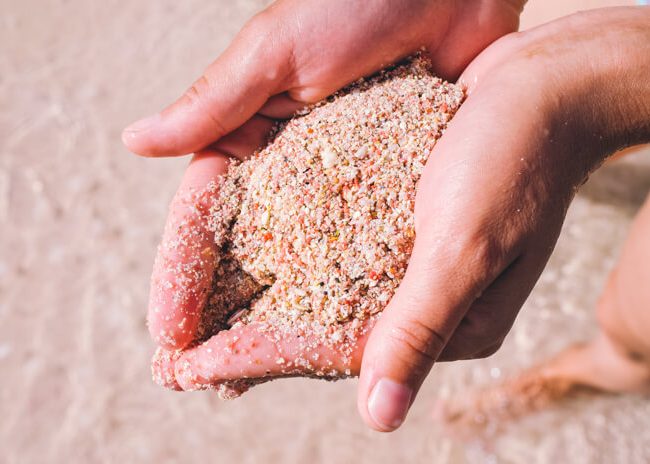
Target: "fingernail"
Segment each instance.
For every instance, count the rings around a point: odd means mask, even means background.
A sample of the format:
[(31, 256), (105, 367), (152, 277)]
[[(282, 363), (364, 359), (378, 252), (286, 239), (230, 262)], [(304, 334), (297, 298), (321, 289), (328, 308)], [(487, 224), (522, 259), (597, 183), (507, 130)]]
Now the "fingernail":
[(181, 390), (181, 388), (176, 381), (175, 372), (175, 363), (181, 352), (166, 350), (160, 347), (158, 347), (152, 359), (151, 366), (152, 376), (155, 383), (163, 387), (173, 390)]
[(381, 378), (375, 385), (369, 397), (368, 404), (368, 411), (373, 420), (381, 427), (389, 430), (393, 430), (400, 426), (404, 420), (408, 411), (412, 394), (412, 390), (406, 386), (387, 378)]
[(139, 120), (133, 123), (127, 127), (124, 131), (124, 133), (135, 133), (147, 130), (160, 122), (162, 116), (158, 113), (153, 115)]
[(191, 363), (186, 355), (176, 361), (175, 366), (175, 375), (176, 381), (183, 390), (188, 391), (193, 391), (201, 388), (197, 385), (197, 377), (192, 371)]

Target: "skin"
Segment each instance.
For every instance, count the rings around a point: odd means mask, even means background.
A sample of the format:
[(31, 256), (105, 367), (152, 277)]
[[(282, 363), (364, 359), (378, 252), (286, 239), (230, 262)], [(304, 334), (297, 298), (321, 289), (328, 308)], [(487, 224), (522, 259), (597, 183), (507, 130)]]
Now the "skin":
[[(399, 427), (421, 384), (435, 361), (485, 357), (497, 350), (551, 254), (572, 196), (588, 174), (617, 148), (650, 140), (650, 90), (648, 86), (648, 9), (621, 8), (572, 16), (524, 33), (509, 34), (490, 46), (464, 70), (460, 80), (467, 88), (469, 96), (429, 159), (419, 185), (415, 208), (416, 243), (403, 283), (366, 340), (361, 339), (350, 370), (356, 374), (360, 360), (359, 410), (367, 425), (387, 432)], [(327, 13), (337, 10), (337, 2), (281, 2), (266, 13), (265, 26), (248, 25), (234, 43), (185, 96), (161, 114), (124, 132), (125, 143), (135, 152), (150, 155), (171, 155), (205, 148), (189, 167), (181, 188), (200, 187), (223, 171), (222, 153), (245, 157), (261, 140), (267, 117), (285, 117), (298, 100), (314, 101), (357, 76), (366, 74), (425, 45), (439, 73), (452, 78), (483, 48), (496, 38), (516, 28), (520, 3), (496, 2), (401, 2), (406, 13), (422, 5), (416, 14), (396, 18), (382, 10), (383, 2), (374, 3), (359, 17), (348, 13), (341, 19)], [(207, 384), (223, 381), (223, 366), (201, 345), (186, 351), (182, 359), (201, 359), (201, 377)], [(170, 304), (148, 318), (155, 339), (161, 330), (172, 328), (185, 309)], [(167, 348), (185, 348), (192, 339), (191, 328), (160, 342)], [(325, 50), (304, 45), (318, 42), (330, 30), (337, 30), (336, 38)], [(289, 68), (277, 66), (287, 46), (292, 51)], [(273, 45), (254, 48), (249, 41), (259, 34)], [(349, 50), (372, 50), (374, 58), (360, 59)], [(189, 212), (172, 204), (171, 221)], [(313, 17), (342, 21), (308, 24)], [(315, 17), (308, 7), (329, 9)], [(278, 29), (268, 33), (269, 15)], [(304, 33), (295, 41), (297, 24)], [(253, 71), (263, 61), (266, 69)], [(266, 52), (264, 60), (252, 58)], [(307, 41), (303, 34), (317, 34)], [(401, 22), (411, 20), (411, 29)]]
[(588, 392), (615, 393), (650, 393), (650, 344), (646, 335), (650, 329), (650, 316), (647, 309), (650, 305), (650, 290), (646, 284), (650, 278), (650, 195), (634, 221), (620, 257), (610, 276), (597, 305), (599, 332), (592, 340), (571, 346), (550, 359), (500, 383), (469, 393), (465, 392), (445, 401), (439, 401), (434, 410), (434, 418), (441, 422), (448, 434), (460, 439), (487, 438), (514, 420), (579, 394)]

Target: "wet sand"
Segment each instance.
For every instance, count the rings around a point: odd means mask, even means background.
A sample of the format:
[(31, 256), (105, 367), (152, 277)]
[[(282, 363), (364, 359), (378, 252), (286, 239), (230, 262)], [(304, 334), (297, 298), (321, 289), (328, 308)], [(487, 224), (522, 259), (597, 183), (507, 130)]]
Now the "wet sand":
[[(501, 351), (490, 359), (436, 366), (403, 428), (389, 436), (366, 430), (356, 413), (355, 380), (331, 383), (299, 379), (279, 381), (257, 387), (240, 400), (224, 403), (208, 392), (181, 394), (166, 391), (150, 382), (149, 362), (153, 347), (144, 324), (150, 270), (167, 208), (187, 160), (146, 160), (128, 154), (119, 141), (121, 127), (169, 102), (221, 51), (248, 16), (261, 7), (261, 0), (203, 1), (86, 2), (79, 0), (43, 2), (3, 0), (0, 36), (0, 258), (0, 463), (77, 462), (81, 463), (220, 462), (282, 462), (431, 463), (500, 462), (642, 463), (650, 460), (650, 401), (640, 396), (586, 398), (522, 421), (488, 445), (462, 445), (445, 438), (429, 419), (435, 396), (486, 382), (525, 367), (575, 341), (586, 339), (596, 330), (592, 308), (637, 208), (650, 188), (650, 149), (605, 167), (594, 176), (574, 202), (553, 257)], [(534, 0), (523, 25), (531, 25), (545, 14)]]

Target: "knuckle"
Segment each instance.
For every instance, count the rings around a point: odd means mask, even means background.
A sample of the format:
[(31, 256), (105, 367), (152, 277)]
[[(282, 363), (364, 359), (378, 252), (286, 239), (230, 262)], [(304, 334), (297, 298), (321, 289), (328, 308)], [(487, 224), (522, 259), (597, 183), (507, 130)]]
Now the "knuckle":
[(441, 355), (441, 359), (445, 361), (449, 361), (484, 358), (492, 355), (500, 348), (509, 330), (509, 325), (498, 318), (477, 315), (474, 310), (470, 310), (470, 314), (466, 316), (458, 327), (445, 347), (444, 351)]
[(203, 74), (188, 88), (185, 95), (191, 104), (203, 106), (205, 97), (209, 94), (213, 86), (213, 85), (209, 77), (205, 74)]
[(265, 9), (252, 16), (245, 24), (241, 30), (241, 33), (245, 35), (246, 34), (256, 35), (264, 32), (270, 28), (274, 23), (273, 19), (273, 15), (271, 11), (267, 9)]
[(507, 263), (507, 252), (500, 242), (499, 238), (485, 231), (463, 232), (453, 234), (453, 240), (435, 238), (422, 240), (416, 245), (418, 255), (422, 255), (427, 267), (433, 273), (440, 272), (440, 268), (448, 270), (450, 280), (455, 284), (450, 289), (460, 291), (472, 300), (479, 296), (487, 284), (496, 278)]
[(449, 362), (461, 360), (469, 360), (486, 358), (496, 353), (500, 348), (503, 342), (502, 340), (497, 341), (489, 344), (472, 344), (471, 347), (464, 343), (456, 342), (455, 339), (448, 344), (440, 355), (439, 362)]
[(464, 287), (476, 294), (476, 297), (485, 287), (486, 283), (490, 282), (498, 276), (506, 263), (504, 250), (498, 238), (487, 232), (479, 232), (465, 236), (461, 241), (457, 259), (459, 265), (459, 279), (464, 283)]
[[(277, 14), (272, 11), (265, 10), (252, 18), (242, 29), (238, 38), (242, 45), (241, 49), (240, 62), (244, 69), (248, 67), (254, 68), (257, 78), (268, 83), (274, 83), (280, 81), (294, 71), (294, 53), (292, 28), (286, 24), (286, 21), (278, 21)], [(260, 67), (259, 62), (264, 62), (266, 66)]]
[(185, 92), (184, 97), (187, 102), (192, 106), (202, 106), (205, 96), (209, 91), (211, 84), (207, 76), (201, 75)]
[(477, 353), (476, 353), (467, 359), (480, 359), (489, 357), (496, 353), (501, 347), (503, 343), (503, 340), (496, 341), (497, 342)]
[(251, 54), (256, 56), (269, 51), (277, 40), (277, 21), (273, 19), (272, 15), (266, 11), (259, 13), (249, 20), (241, 30), (238, 39), (245, 44), (245, 49), (249, 50)]
[(458, 225), (440, 229), (435, 225), (424, 225), (415, 233), (423, 253), (428, 254), (431, 259), (437, 259), (452, 260), (458, 263), (488, 268), (502, 261), (505, 253), (507, 238), (502, 226), (485, 223), (480, 223), (468, 228), (466, 224)]
[(220, 119), (214, 112), (213, 108), (205, 104), (211, 100), (208, 98), (214, 86), (207, 74), (203, 74), (185, 91), (184, 98), (189, 105), (189, 106), (198, 107), (209, 120), (214, 129), (217, 138), (218, 138), (226, 134), (227, 132)]
[(498, 238), (496, 238), (491, 234), (482, 231), (471, 235), (465, 240), (465, 245), (462, 252), (462, 260), (470, 265), (472, 268), (484, 273), (490, 273), (496, 267), (500, 267), (503, 261), (503, 249)]
[(417, 364), (430, 364), (436, 361), (438, 355), (442, 350), (446, 342), (444, 337), (437, 330), (418, 320), (413, 320), (409, 321), (404, 321), (390, 331), (391, 337), (396, 344), (407, 350), (405, 356), (409, 358), (409, 362)]

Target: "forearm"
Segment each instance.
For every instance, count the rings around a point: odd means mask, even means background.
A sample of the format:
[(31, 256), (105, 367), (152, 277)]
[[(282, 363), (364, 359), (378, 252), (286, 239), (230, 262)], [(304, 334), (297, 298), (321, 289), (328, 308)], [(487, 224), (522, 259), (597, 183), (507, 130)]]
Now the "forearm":
[[(573, 112), (574, 127), (583, 132), (583, 140), (596, 166), (615, 151), (634, 145), (650, 142), (650, 7), (630, 7), (602, 10), (597, 13), (603, 17), (602, 22), (596, 21), (589, 34), (598, 38), (575, 43), (576, 52), (582, 56), (573, 63), (575, 75), (568, 71), (566, 77), (571, 79), (566, 94)], [(577, 34), (576, 40), (580, 40), (581, 30), (568, 32)], [(566, 121), (557, 120), (557, 125), (566, 124)], [(573, 20), (581, 21), (580, 15)]]
[(611, 131), (608, 135), (614, 144), (612, 148), (617, 149), (644, 143), (650, 143), (650, 7), (630, 8), (635, 11), (636, 16), (630, 23), (623, 25), (620, 33), (621, 39), (617, 56), (620, 64), (620, 68), (613, 67), (610, 73), (612, 77), (605, 77), (610, 81), (607, 106), (611, 108)]

